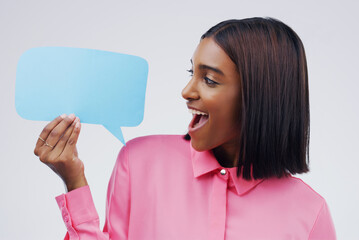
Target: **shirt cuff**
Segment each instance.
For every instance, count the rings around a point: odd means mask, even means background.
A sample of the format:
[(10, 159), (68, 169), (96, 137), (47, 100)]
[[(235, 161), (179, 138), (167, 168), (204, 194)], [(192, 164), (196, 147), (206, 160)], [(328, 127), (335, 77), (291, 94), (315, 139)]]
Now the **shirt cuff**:
[(94, 204), (89, 186), (82, 187), (56, 197), (57, 203), (61, 211), (63, 219), (67, 228), (71, 228), (83, 223), (96, 220), (97, 222), (99, 218)]

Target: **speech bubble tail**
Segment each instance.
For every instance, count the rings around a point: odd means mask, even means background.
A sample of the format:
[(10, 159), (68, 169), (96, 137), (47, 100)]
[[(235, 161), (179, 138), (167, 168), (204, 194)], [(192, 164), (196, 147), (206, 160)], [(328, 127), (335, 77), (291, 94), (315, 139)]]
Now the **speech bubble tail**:
[(120, 127), (115, 127), (108, 125), (103, 125), (104, 127), (118, 139), (119, 139), (121, 143), (123, 143), (126, 147), (126, 145), (123, 135), (122, 131)]

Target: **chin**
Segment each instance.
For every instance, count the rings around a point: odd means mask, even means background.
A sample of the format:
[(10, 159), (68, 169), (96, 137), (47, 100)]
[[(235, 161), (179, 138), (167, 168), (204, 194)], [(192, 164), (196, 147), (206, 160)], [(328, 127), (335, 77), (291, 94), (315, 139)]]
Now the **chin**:
[(191, 144), (192, 148), (199, 152), (206, 151), (206, 150), (210, 150), (211, 148), (207, 145), (204, 143), (200, 141), (197, 141), (192, 138), (191, 139)]

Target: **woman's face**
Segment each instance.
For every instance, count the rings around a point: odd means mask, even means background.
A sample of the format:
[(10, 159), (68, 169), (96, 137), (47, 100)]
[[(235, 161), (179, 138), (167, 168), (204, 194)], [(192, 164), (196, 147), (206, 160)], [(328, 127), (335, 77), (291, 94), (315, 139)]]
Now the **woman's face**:
[(238, 148), (239, 123), (240, 89), (240, 78), (235, 65), (223, 50), (216, 43), (212, 38), (204, 38), (199, 44), (196, 49), (191, 60), (192, 64), (191, 74), (191, 79), (187, 85), (182, 91), (182, 95), (187, 101), (188, 108), (201, 112), (206, 115), (199, 115), (194, 112), (193, 118), (188, 128), (188, 132), (191, 137), (191, 141), (192, 147), (198, 151), (210, 150), (219, 147), (230, 155), (234, 155)]

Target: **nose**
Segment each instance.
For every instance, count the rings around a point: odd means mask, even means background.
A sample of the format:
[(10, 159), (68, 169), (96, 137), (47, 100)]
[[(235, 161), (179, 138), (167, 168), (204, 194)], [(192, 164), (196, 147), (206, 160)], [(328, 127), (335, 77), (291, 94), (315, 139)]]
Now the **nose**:
[(182, 97), (187, 100), (194, 100), (199, 99), (199, 95), (197, 87), (195, 81), (195, 80), (192, 76), (192, 78), (185, 87), (182, 91)]

